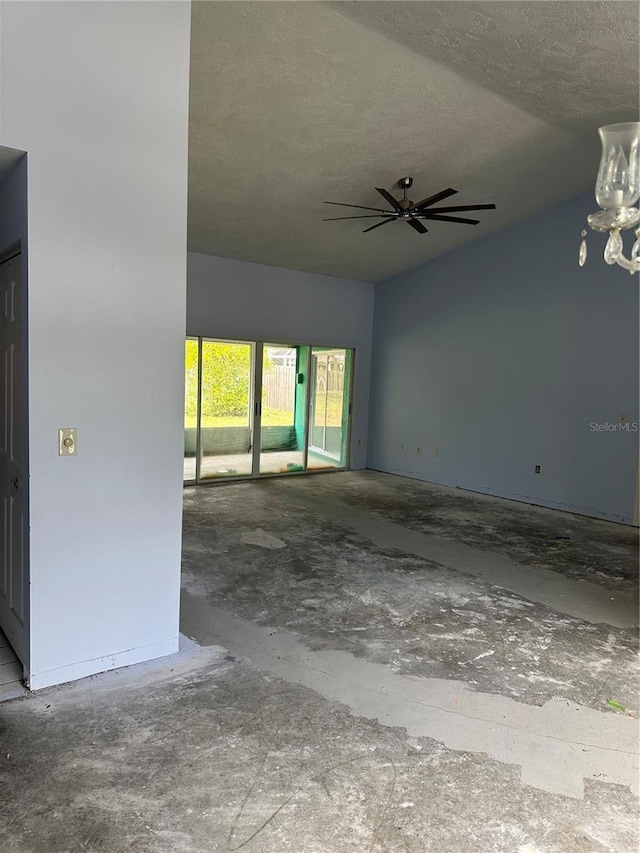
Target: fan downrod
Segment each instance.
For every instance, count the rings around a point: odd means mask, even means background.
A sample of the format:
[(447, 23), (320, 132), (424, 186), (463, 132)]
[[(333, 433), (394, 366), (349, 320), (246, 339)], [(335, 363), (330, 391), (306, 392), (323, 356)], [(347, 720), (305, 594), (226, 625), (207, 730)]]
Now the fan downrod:
[[(397, 181), (397, 186), (403, 190), (403, 198), (398, 201), (402, 208), (406, 211), (413, 206), (413, 201), (407, 197), (407, 190), (413, 185), (413, 179), (410, 177), (404, 177)], [(406, 212), (403, 217), (405, 220), (410, 218)]]

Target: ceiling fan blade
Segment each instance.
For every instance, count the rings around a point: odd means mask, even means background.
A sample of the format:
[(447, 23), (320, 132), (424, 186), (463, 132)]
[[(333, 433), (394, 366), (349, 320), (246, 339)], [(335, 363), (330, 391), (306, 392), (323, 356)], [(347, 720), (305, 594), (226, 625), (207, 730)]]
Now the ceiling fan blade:
[(429, 213), (445, 213), (463, 211), (470, 211), (483, 210), (496, 209), (496, 204), (482, 204), (480, 205), (468, 205), (433, 208), (424, 212)]
[(362, 233), (366, 233), (374, 229), (390, 222), (396, 221), (396, 216), (391, 216), (376, 224), (364, 230)]
[(390, 203), (395, 210), (401, 213), (404, 213), (404, 209), (397, 199), (394, 198), (387, 190), (382, 188), (376, 187), (375, 189)]
[(386, 215), (381, 213), (379, 214), (370, 214), (350, 216), (336, 217), (330, 218), (326, 218), (320, 221), (333, 221), (353, 219), (366, 218), (381, 218)]
[(458, 191), (452, 188), (448, 188), (427, 198), (413, 205), (410, 209), (413, 212), (429, 206), (452, 195), (457, 193)]
[(418, 233), (423, 234), (428, 232), (428, 229), (420, 222), (416, 219), (410, 219), (406, 220), (407, 224), (414, 228)]
[(388, 214), (389, 212), (388, 210), (371, 207), (342, 203), (326, 201), (322, 203), (341, 206), (345, 206), (355, 208), (368, 210), (377, 211), (384, 214)]
[(420, 218), (428, 220), (442, 221), (476, 225), (474, 224), (479, 224), (479, 220), (470, 219), (464, 218), (433, 214), (427, 212), (422, 214)]

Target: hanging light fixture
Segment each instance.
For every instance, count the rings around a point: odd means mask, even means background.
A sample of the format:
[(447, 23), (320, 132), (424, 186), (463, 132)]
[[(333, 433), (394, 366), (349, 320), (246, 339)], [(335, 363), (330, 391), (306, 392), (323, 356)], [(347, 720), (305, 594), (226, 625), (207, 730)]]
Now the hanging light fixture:
[[(640, 122), (631, 122), (600, 127), (599, 132), (602, 144), (602, 152), (595, 190), (596, 199), (601, 210), (588, 216), (587, 222), (592, 229), (610, 234), (604, 252), (605, 262), (610, 265), (617, 264), (631, 272), (640, 272), (640, 226), (635, 229), (636, 240), (632, 247), (630, 259), (625, 257), (623, 241), (621, 232), (636, 227), (640, 222), (640, 210), (633, 206), (640, 198)], [(579, 263), (582, 267), (586, 261), (587, 251), (585, 238), (587, 234), (586, 228), (581, 234), (583, 238), (579, 254)]]

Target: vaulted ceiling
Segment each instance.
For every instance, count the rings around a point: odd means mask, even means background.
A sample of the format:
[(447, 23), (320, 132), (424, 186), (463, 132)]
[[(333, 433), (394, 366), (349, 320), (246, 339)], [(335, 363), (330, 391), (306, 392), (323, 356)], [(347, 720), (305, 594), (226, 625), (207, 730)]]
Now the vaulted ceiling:
[[(599, 156), (598, 125), (638, 119), (638, 3), (621, 0), (546, 0), (385, 2), (252, 2), (193, 2), (189, 166), (189, 246), (191, 250), (283, 267), (373, 281), (411, 267), (593, 187)], [(321, 204), (326, 200), (384, 208), (374, 186), (390, 188), (405, 174), (415, 179), (410, 196), (417, 200), (450, 186), (459, 192), (444, 204), (496, 203), (498, 209), (479, 213), (479, 226), (428, 222), (429, 234), (420, 235), (402, 223), (392, 223), (365, 235), (361, 231), (376, 220), (320, 221), (350, 210)]]

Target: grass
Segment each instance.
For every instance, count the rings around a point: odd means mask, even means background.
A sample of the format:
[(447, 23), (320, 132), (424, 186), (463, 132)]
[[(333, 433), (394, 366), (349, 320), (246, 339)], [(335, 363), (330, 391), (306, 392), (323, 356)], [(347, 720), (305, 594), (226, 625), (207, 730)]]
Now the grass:
[[(202, 428), (227, 427), (249, 427), (248, 415), (228, 416), (213, 416), (205, 415), (202, 419)], [(294, 426), (294, 412), (283, 410), (271, 409), (264, 407), (262, 415), (262, 426)], [(342, 426), (342, 392), (329, 392), (327, 404), (328, 411), (327, 426)], [(185, 416), (185, 428), (196, 428), (196, 416)], [(324, 421), (324, 409), (317, 411), (318, 420)]]
[[(247, 415), (241, 415), (237, 416), (202, 416), (202, 428), (223, 427), (243, 427), (248, 428), (249, 424)], [(262, 422), (262, 426), (293, 426), (293, 413), (285, 411), (270, 409), (263, 409)], [(195, 416), (185, 417), (185, 428), (196, 428), (196, 420)]]

